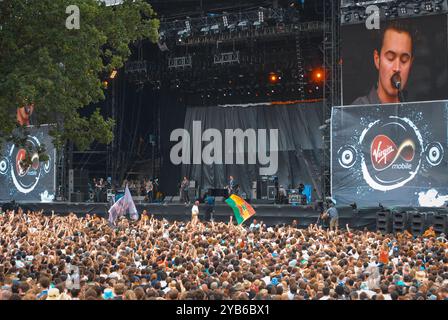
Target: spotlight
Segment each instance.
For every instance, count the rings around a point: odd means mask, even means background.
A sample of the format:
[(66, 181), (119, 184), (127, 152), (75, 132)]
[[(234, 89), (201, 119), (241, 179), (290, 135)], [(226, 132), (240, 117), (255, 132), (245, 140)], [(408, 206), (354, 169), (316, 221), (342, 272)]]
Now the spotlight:
[(344, 17), (345, 22), (349, 22), (351, 19), (351, 14), (346, 14)]
[(258, 11), (258, 16), (259, 20), (257, 20), (261, 23), (265, 22), (264, 21), (264, 13), (261, 9), (263, 8), (260, 8), (259, 13)]
[(432, 3), (429, 2), (424, 4), (426, 5), (424, 6), (426, 11), (431, 12), (433, 11), (433, 7)]
[(325, 74), (323, 70), (321, 69), (317, 69), (312, 72), (312, 79), (314, 82), (319, 83), (323, 81), (325, 76)]
[(420, 5), (416, 5), (414, 8), (414, 12), (415, 14), (419, 14), (420, 12)]
[(269, 75), (269, 81), (271, 84), (275, 84), (278, 83), (279, 79), (279, 77), (276, 73), (272, 72)]
[(224, 27), (228, 27), (229, 26), (228, 22), (228, 18), (225, 14), (223, 17), (223, 23)]

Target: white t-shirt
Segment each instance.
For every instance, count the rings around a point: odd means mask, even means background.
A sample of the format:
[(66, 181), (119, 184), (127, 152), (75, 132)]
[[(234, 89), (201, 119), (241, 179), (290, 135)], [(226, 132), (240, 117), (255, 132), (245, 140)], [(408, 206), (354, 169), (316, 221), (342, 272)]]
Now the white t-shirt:
[(384, 300), (392, 300), (392, 299), (390, 295), (391, 294), (383, 294)]
[(193, 205), (192, 210), (192, 215), (196, 215), (194, 214), (198, 215), (199, 214), (199, 210), (197, 205)]

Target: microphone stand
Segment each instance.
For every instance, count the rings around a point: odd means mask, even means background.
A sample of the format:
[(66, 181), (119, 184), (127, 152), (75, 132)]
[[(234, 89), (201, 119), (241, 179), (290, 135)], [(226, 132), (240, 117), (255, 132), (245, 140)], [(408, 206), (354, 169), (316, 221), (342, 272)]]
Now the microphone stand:
[(402, 91), (399, 87), (398, 90), (398, 97), (400, 102), (402, 103), (406, 102), (404, 100), (404, 96)]

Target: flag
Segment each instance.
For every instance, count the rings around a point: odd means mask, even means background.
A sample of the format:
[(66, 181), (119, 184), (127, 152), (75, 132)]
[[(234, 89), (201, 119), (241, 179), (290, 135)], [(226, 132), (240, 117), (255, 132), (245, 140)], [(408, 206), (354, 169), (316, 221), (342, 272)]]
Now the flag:
[(232, 194), (225, 202), (233, 209), (235, 217), (239, 226), (242, 223), (248, 219), (256, 213), (252, 206), (248, 204), (248, 203), (238, 196), (234, 194)]
[(113, 224), (119, 217), (123, 216), (129, 211), (130, 216), (133, 220), (137, 220), (139, 216), (134, 203), (130, 192), (128, 186), (126, 186), (125, 192), (123, 196), (115, 202), (108, 212), (109, 212), (109, 222)]

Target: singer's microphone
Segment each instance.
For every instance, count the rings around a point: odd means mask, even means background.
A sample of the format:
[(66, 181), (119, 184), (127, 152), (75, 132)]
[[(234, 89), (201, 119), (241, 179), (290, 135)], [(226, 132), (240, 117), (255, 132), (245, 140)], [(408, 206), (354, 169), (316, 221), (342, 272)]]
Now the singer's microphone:
[(401, 77), (399, 72), (398, 72), (394, 73), (394, 74), (391, 79), (392, 84), (396, 89), (401, 90)]

